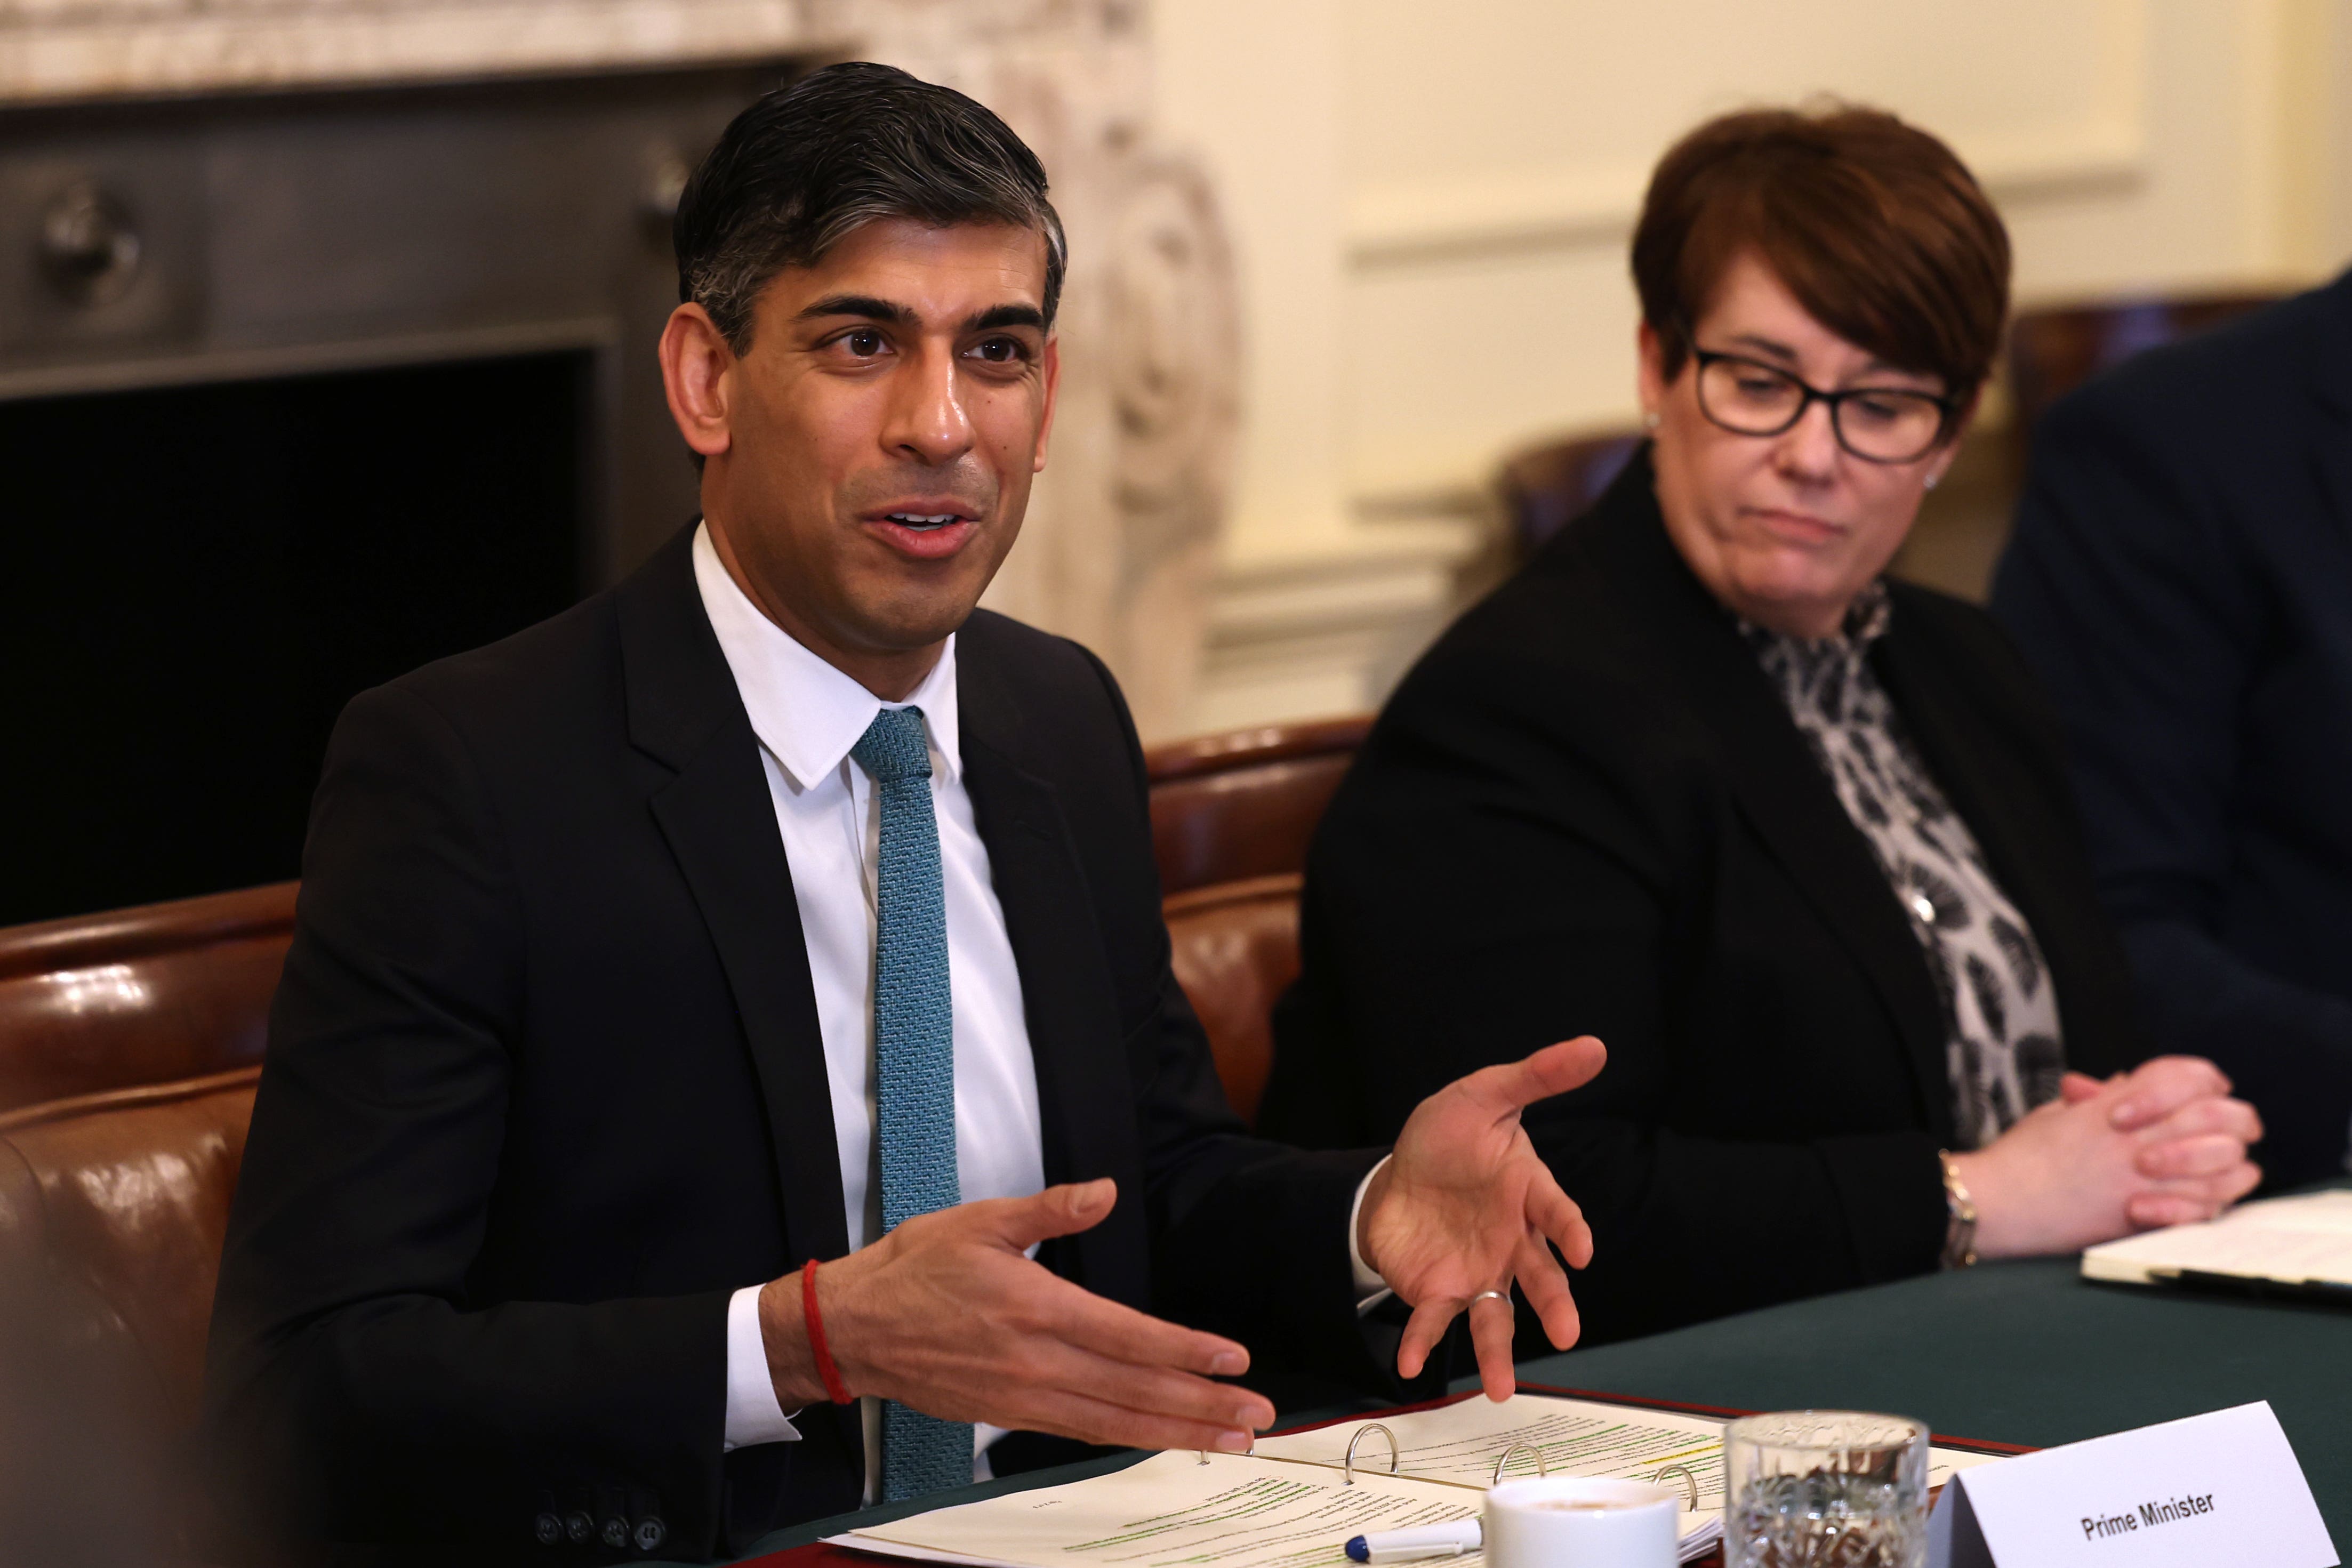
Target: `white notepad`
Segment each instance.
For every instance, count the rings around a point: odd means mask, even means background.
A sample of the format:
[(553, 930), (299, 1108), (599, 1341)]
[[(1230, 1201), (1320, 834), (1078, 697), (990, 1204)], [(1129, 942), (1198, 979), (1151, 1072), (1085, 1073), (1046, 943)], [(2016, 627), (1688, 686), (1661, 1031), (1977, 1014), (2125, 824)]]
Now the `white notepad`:
[[(1668, 1465), (1686, 1467), (1698, 1491), (1698, 1507), (1679, 1519), (1683, 1560), (1701, 1555), (1721, 1540), (1722, 1422), (1675, 1413), (1524, 1394), (1500, 1405), (1475, 1397), (1433, 1409), (1376, 1416), (1261, 1440), (1251, 1456), (1165, 1452), (1114, 1474), (943, 1509), (826, 1539), (835, 1544), (896, 1557), (986, 1568), (1348, 1568), (1343, 1543), (1351, 1536), (1471, 1518), (1480, 1512), (1496, 1457), (1517, 1442), (1540, 1449), (1550, 1474), (1651, 1479)], [(1389, 1447), (1376, 1434), (1358, 1442), (1353, 1484), (1343, 1479), (1349, 1442), (1371, 1420), (1390, 1429), (1399, 1447), (1399, 1474), (1388, 1474)], [(1931, 1483), (1990, 1457), (1938, 1448), (1931, 1450)], [(1481, 1555), (1447, 1559), (1444, 1568), (1481, 1568)], [(1513, 1477), (1535, 1473), (1523, 1457), (1512, 1465)]]
[(2315, 1194), (2270, 1199), (2241, 1206), (2213, 1221), (2152, 1231), (2089, 1249), (2083, 1254), (2082, 1274), (2089, 1280), (2135, 1284), (2184, 1284), (2265, 1288), (2352, 1302), (2352, 1191), (2334, 1190)]

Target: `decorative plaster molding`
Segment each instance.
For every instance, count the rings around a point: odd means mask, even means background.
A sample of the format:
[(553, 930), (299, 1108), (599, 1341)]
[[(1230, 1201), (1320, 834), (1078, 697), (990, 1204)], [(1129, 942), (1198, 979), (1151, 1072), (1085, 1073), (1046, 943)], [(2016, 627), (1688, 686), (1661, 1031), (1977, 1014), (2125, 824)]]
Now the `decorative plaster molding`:
[(45, 5), (37, 0), (0, 0), (0, 102), (17, 103), (414, 82), (684, 65), (829, 52), (842, 41), (815, 28), (802, 0), (484, 0), (480, 3), (408, 4), (334, 0), (303, 4), (275, 0), (120, 0), (116, 3)]
[[(1397, 182), (1367, 185), (1349, 201), (1345, 240), (1350, 264), (1361, 267), (1519, 250), (1622, 245), (1631, 234), (1650, 172), (1647, 165), (1597, 169), (1564, 169), (1490, 174), (1465, 180)], [(2013, 204), (2070, 197), (2098, 190), (2128, 188), (2145, 177), (2147, 155), (2145, 131), (2135, 120), (2100, 118), (2058, 135), (2019, 134), (1977, 139), (1958, 150), (1996, 201)]]
[(1099, 653), (1118, 676), (1139, 730), (1148, 739), (1181, 733), (1194, 693), (1237, 432), (1238, 309), (1231, 253), (1207, 179), (1192, 162), (1157, 151), (1110, 149), (1089, 187), (1056, 196), (1075, 239), (1062, 336), (1063, 372), (1049, 465), (1018, 545), (985, 600), (990, 606), (1076, 639)]
[[(1465, 180), (1421, 180), (1370, 184), (1358, 191), (1347, 208), (1345, 240), (1349, 263), (1358, 268), (1513, 251), (1621, 245), (1630, 235), (1651, 170), (1644, 165), (1566, 165), (1489, 173)], [(2019, 204), (2064, 199), (2095, 192), (2130, 188), (2147, 179), (2149, 156), (2147, 125), (2151, 22), (2147, 0), (2097, 0), (2099, 47), (2084, 67), (2082, 97), (2065, 105), (2063, 119), (1952, 137), (1956, 149), (1998, 203)]]
[(1211, 601), (1202, 673), (1187, 728), (1202, 732), (1372, 710), (1462, 606), (1465, 572), (1487, 544), (1486, 526), (1465, 517), (1412, 523), (1358, 525), (1346, 546), (1310, 557), (1228, 569), (1218, 577)]

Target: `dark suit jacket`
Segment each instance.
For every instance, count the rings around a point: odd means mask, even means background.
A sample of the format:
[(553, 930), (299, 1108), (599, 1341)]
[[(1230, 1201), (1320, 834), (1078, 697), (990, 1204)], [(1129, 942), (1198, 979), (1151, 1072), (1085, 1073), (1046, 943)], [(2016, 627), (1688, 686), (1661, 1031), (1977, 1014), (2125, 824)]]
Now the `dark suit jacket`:
[(1999, 570), (1993, 606), (2049, 688), (2065, 727), (2101, 890), (2124, 936), (2151, 1030), (2165, 1048), (2212, 1058), (2262, 1113), (2268, 1134), (2255, 1155), (2274, 1184), (2341, 1174), (2352, 1113), (2352, 274), (2198, 340), (2140, 356), (2059, 402), (2039, 423), (2014, 539)]
[[(854, 1410), (804, 1414), (804, 1441), (721, 1453), (729, 1293), (845, 1250), (843, 1201), (818, 1024), (789, 872), (751, 727), (692, 582), (688, 531), (621, 586), (502, 643), (432, 665), (354, 700), (338, 725), (312, 813), (300, 901), (222, 1269), (208, 1371), (208, 1421), (263, 1509), (330, 1540), (476, 1542), (501, 1559), (545, 1557), (533, 1535), (542, 1512), (664, 1521), (666, 1557), (738, 1548), (775, 1524), (856, 1506), (861, 1466)], [(1021, 976), (1045, 1120), (1046, 1179), (1117, 1178), (1119, 1205), (1097, 1229), (1045, 1248), (1048, 1266), (1103, 1296), (1238, 1335), (1268, 1356), (1370, 1367), (1354, 1317), (1345, 1231), (1351, 1192), (1374, 1155), (1302, 1155), (1247, 1138), (1223, 1100), (1202, 1035), (1169, 966), (1137, 739), (1109, 674), (1084, 649), (983, 612), (959, 640), (962, 761)]]
[[(1593, 1084), (1530, 1111), (1528, 1131), (1594, 1227), (1596, 1258), (1574, 1284), (1590, 1342), (1612, 1340), (1764, 1304), (1934, 1269), (1948, 1221), (1937, 1151), (1954, 1135), (1941, 1010), (1929, 967), (1880, 868), (1732, 620), (1687, 570), (1664, 531), (1644, 454), (1588, 513), (1436, 643), (1390, 701), (1314, 840), (1305, 891), (1303, 976), (1280, 1009), (1277, 1058), (1260, 1124), (1275, 1135), (1329, 1145), (1391, 1134), (1420, 1095), (1457, 1074), (1586, 1031), (1605, 1040), (1611, 1061)], [(2124, 970), (2080, 849), (2052, 724), (2021, 663), (1980, 611), (1899, 582), (1874, 664), (1930, 766), (2037, 935), (2056, 981), (2069, 1061), (2102, 1072), (2137, 1056)]]

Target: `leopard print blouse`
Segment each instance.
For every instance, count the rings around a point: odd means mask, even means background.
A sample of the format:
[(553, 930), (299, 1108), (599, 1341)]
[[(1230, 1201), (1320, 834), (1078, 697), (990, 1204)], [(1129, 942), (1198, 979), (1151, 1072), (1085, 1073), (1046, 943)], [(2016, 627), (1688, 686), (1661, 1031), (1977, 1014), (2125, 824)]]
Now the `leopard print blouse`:
[(1850, 609), (1843, 633), (1816, 641), (1793, 638), (1742, 622), (1740, 627), (1856, 827), (1868, 841), (1923, 950), (1943, 1004), (1948, 1071), (1959, 1146), (1973, 1149), (1990, 1142), (2029, 1109), (2057, 1097), (2064, 1064), (2056, 998), (2043, 958), (2024, 917), (2001, 889), (1972, 833), (1927, 770), (1867, 658), (1872, 646), (1885, 632), (1892, 610), (1883, 585), (1874, 583)]

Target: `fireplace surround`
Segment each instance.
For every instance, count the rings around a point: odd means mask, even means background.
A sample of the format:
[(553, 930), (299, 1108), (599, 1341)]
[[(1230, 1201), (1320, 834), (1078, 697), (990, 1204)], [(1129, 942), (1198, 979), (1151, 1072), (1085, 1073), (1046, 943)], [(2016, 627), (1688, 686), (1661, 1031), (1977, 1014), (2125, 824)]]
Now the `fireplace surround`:
[(16, 111), (0, 144), (0, 471), (11, 475), (0, 532), (0, 666), (16, 695), (18, 764), (0, 771), (0, 814), (16, 845), (0, 873), (0, 925), (294, 876), (308, 800), (335, 713), (358, 690), (551, 615), (641, 558), (694, 513), (694, 477), (664, 407), (651, 347), (676, 297), (667, 220), (682, 173), (740, 106), (793, 68), (774, 61), (706, 69)]
[(1139, 0), (0, 0), (0, 451), (16, 476), (0, 514), (0, 677), (32, 698), (0, 781), (0, 922), (287, 876), (328, 723), (350, 693), (437, 653), (482, 642), (612, 580), (693, 514), (694, 475), (663, 407), (652, 349), (676, 291), (665, 225), (690, 162), (757, 91), (830, 58), (877, 58), (969, 92), (1000, 111), (1044, 159), (1074, 248), (1060, 325), (1064, 371), (1051, 464), (988, 604), (1094, 647), (1121, 679), (1146, 739), (1180, 732), (1190, 718), (1233, 444), (1238, 330), (1230, 257), (1207, 182), (1150, 132), (1148, 37)]

